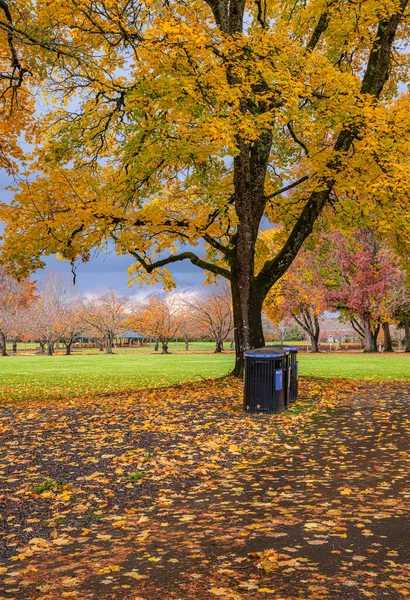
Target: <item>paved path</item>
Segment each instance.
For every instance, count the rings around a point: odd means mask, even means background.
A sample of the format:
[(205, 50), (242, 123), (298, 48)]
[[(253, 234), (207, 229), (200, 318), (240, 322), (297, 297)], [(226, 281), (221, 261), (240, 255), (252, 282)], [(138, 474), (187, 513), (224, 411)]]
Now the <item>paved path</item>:
[(13, 589), (13, 575), (8, 571), (0, 588), (0, 598), (35, 599), (77, 598), (81, 599), (177, 600), (254, 599), (298, 600), (310, 598), (316, 600), (407, 599), (410, 595), (410, 389), (409, 384), (363, 384), (338, 407), (318, 417), (296, 436), (272, 442), (271, 453), (264, 459), (240, 462), (202, 478), (182, 480), (178, 486), (158, 490), (155, 501), (136, 513), (129, 512), (126, 529), (116, 525), (115, 516), (111, 525), (105, 523), (93, 543), (89, 544), (86, 527), (80, 536), (56, 549), (16, 562), (17, 582)]

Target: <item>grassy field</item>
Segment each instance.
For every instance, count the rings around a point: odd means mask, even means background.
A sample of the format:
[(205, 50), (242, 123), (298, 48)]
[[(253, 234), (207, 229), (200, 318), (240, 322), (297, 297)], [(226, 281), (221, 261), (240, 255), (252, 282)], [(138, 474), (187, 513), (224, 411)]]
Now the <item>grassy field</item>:
[[(38, 397), (80, 396), (91, 392), (108, 393), (144, 387), (154, 387), (223, 376), (233, 368), (234, 353), (214, 354), (212, 343), (196, 343), (191, 345), (190, 352), (184, 352), (184, 344), (170, 344), (171, 355), (166, 356), (154, 352), (152, 346), (138, 349), (117, 349), (115, 355), (107, 355), (95, 349), (84, 349), (69, 357), (59, 354), (52, 357), (29, 354), (0, 358), (0, 399), (15, 399), (25, 400)], [(299, 353), (300, 376), (334, 377), (352, 379), (399, 380), (410, 379), (410, 355), (404, 354), (385, 355), (343, 354), (319, 354)]]

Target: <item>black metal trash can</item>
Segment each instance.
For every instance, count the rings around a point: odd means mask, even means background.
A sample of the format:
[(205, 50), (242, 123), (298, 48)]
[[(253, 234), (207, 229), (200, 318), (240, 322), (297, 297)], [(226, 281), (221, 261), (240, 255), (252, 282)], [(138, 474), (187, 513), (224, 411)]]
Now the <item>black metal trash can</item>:
[(283, 352), (279, 353), (271, 348), (258, 348), (260, 349), (251, 350), (244, 353), (245, 361), (244, 394), (244, 410), (247, 412), (281, 412), (285, 407), (284, 378), (284, 365), (285, 357)]
[(283, 352), (287, 354), (284, 368), (287, 381), (286, 389), (288, 390), (288, 398), (290, 403), (297, 401), (298, 397), (298, 363), (297, 359), (298, 349), (297, 347), (281, 345), (269, 346), (269, 347), (278, 352)]

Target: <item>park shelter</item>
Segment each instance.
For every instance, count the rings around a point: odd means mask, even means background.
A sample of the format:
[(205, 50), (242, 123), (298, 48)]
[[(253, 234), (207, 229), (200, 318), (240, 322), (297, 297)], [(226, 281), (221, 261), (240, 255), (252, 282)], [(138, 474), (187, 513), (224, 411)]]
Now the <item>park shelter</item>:
[(121, 346), (126, 346), (139, 345), (143, 344), (144, 340), (144, 337), (133, 331), (129, 330), (120, 334), (117, 338), (119, 341)]

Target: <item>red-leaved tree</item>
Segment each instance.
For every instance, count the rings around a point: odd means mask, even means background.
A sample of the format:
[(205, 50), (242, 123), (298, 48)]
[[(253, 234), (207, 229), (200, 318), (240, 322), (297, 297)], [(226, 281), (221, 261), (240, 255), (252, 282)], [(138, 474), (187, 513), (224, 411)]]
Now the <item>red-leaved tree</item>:
[(364, 352), (377, 352), (377, 338), (380, 330), (381, 324), (387, 321), (389, 316), (389, 300), (392, 292), (402, 279), (402, 274), (397, 257), (371, 228), (358, 229), (348, 236), (344, 235), (340, 232), (335, 232), (327, 238), (328, 250), (326, 254), (326, 263), (323, 269), (328, 290), (327, 297), (334, 307), (350, 318), (355, 331), (364, 339)]

